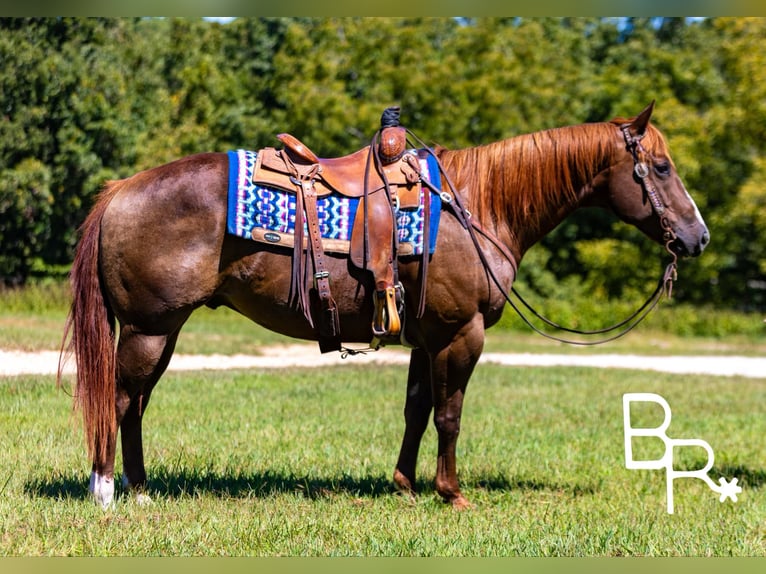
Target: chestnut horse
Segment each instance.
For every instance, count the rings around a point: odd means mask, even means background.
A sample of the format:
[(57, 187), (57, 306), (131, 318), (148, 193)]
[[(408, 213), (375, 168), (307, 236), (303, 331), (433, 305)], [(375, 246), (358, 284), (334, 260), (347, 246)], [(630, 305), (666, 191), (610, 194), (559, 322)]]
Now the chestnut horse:
[[(428, 266), (425, 308), (420, 317), (407, 313), (405, 337), (412, 346), (404, 411), (405, 431), (393, 478), (398, 489), (413, 494), (419, 446), (431, 412), (439, 438), (435, 487), (438, 494), (457, 508), (468, 506), (457, 479), (456, 448), (465, 390), (484, 345), (485, 329), (499, 321), (523, 254), (578, 207), (604, 207), (680, 256), (698, 256), (709, 241), (708, 228), (676, 172), (663, 136), (650, 122), (652, 104), (635, 118), (563, 127), (462, 150), (437, 149), (447, 179), (459, 191), (441, 219), (437, 245)], [(316, 340), (315, 331), (289, 298), (292, 249), (237, 238), (226, 234), (228, 161), (226, 153), (202, 153), (108, 183), (84, 223), (71, 274), (73, 300), (67, 327), (77, 366), (74, 399), (83, 416), (86, 440), (92, 463), (90, 490), (97, 502), (105, 506), (112, 504), (118, 429), (121, 437), (124, 488), (140, 494), (146, 480), (142, 440), (142, 419), (155, 386), (168, 365), (182, 326), (196, 308), (227, 306), (267, 328), (295, 338)], [(344, 342), (369, 343), (371, 339), (373, 277), (350, 264), (346, 256), (327, 256)], [(398, 267), (407, 309), (416, 308), (423, 262), (402, 259)], [(456, 202), (465, 206), (473, 223), (482, 231), (474, 244), (457, 214)]]

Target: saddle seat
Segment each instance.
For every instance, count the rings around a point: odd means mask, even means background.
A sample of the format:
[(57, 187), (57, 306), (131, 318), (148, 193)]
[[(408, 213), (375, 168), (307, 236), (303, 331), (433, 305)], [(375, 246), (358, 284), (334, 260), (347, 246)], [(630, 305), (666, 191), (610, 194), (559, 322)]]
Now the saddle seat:
[[(349, 197), (361, 197), (365, 195), (365, 174), (369, 160), (370, 146), (366, 146), (351, 154), (335, 158), (320, 158), (296, 137), (283, 132), (276, 137), (285, 145), (284, 150), (296, 165), (308, 167), (319, 164), (317, 195), (322, 196), (333, 191)], [(405, 160), (382, 166), (383, 173), (390, 185), (413, 187), (419, 180), (419, 172)], [(367, 177), (367, 194), (373, 193), (386, 187), (380, 172), (371, 165)], [(266, 168), (274, 163), (267, 161)], [(325, 184), (326, 189), (322, 189), (321, 183)]]

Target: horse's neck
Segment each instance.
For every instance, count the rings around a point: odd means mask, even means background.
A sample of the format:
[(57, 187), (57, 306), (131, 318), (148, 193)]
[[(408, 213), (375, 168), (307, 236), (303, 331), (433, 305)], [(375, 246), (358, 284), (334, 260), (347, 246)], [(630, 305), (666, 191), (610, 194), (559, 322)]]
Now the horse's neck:
[(601, 142), (594, 144), (598, 149), (587, 149), (587, 139), (575, 130), (584, 128), (576, 126), (517, 137), (480, 147), (441, 153), (445, 165), (453, 174), (458, 189), (466, 189), (471, 212), (485, 228), (492, 230), (518, 257), (553, 229), (593, 193), (592, 180), (597, 173), (604, 168), (608, 147)]

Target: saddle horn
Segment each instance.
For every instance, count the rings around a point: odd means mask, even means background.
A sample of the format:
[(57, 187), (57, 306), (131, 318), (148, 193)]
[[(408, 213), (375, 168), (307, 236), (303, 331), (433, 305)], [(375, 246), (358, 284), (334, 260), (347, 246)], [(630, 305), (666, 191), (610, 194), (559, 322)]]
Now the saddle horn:
[(378, 145), (378, 150), (380, 158), (385, 166), (398, 161), (403, 155), (406, 148), (406, 129), (400, 125), (400, 106), (393, 106), (385, 109), (381, 117), (381, 124), (380, 141)]

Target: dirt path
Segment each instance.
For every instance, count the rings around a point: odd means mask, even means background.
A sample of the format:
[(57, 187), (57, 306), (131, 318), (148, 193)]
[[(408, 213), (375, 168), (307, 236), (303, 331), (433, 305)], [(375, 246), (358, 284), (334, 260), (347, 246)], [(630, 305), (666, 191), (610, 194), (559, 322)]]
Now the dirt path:
[[(484, 353), (480, 362), (516, 366), (568, 366), (639, 369), (684, 374), (705, 374), (766, 379), (766, 358), (731, 356), (646, 356), (615, 354), (581, 355)], [(262, 356), (241, 355), (174, 355), (168, 370), (208, 370), (301, 367), (316, 367), (349, 364), (407, 364), (410, 355), (402, 349), (384, 349), (378, 352), (344, 358), (339, 353), (321, 354), (314, 345), (297, 344), (264, 348)], [(55, 374), (58, 366), (58, 351), (26, 352), (0, 350), (0, 376), (11, 376), (25, 374)], [(66, 364), (65, 372), (73, 372), (74, 364)]]

